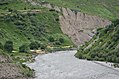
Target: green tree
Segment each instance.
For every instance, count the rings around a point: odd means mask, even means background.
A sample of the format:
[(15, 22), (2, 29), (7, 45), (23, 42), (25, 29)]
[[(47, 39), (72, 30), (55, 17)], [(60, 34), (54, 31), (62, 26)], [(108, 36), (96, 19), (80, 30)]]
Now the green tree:
[(53, 37), (49, 37), (49, 40), (50, 42), (54, 42), (55, 41)]
[(31, 43), (30, 43), (29, 47), (31, 48), (29, 49), (35, 50), (33, 49), (38, 49), (40, 45), (38, 42), (33, 42)]
[(64, 43), (64, 39), (63, 38), (59, 38), (59, 42), (62, 43)]
[(11, 41), (6, 41), (5, 45), (4, 46), (4, 50), (8, 52), (12, 52), (13, 50), (13, 42)]

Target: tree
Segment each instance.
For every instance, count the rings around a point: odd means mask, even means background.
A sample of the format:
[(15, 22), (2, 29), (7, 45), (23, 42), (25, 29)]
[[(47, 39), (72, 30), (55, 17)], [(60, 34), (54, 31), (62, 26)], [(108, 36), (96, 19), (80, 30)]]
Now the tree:
[(64, 43), (64, 39), (63, 38), (59, 38), (59, 42), (62, 43)]
[(40, 48), (43, 50), (47, 48), (48, 47), (44, 44), (43, 45), (42, 43)]
[(28, 45), (21, 45), (19, 48), (19, 52), (28, 53), (29, 52), (29, 48)]
[(33, 42), (29, 45), (30, 49), (35, 50), (33, 49), (38, 49), (40, 45), (38, 42)]
[(54, 38), (53, 37), (49, 37), (49, 41), (52, 42), (54, 42)]
[(8, 52), (12, 52), (13, 50), (13, 42), (11, 41), (6, 41), (5, 45), (4, 46), (4, 50)]

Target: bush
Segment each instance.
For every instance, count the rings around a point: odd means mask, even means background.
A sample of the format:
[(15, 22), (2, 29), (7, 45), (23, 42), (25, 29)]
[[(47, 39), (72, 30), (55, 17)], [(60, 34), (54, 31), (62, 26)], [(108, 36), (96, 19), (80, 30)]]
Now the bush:
[(83, 54), (82, 53), (78, 53), (78, 57), (79, 59), (83, 59)]
[(54, 42), (55, 41), (53, 37), (49, 37), (49, 39), (47, 39), (51, 42)]
[(0, 49), (3, 49), (3, 46), (1, 42), (0, 45)]
[(62, 43), (64, 43), (64, 39), (63, 38), (59, 38), (59, 42)]
[(41, 45), (37, 42), (33, 42), (29, 45), (30, 49), (35, 50), (33, 49), (38, 49), (40, 46)]
[(47, 46), (43, 44), (42, 44), (40, 48), (43, 50), (46, 49)]
[(5, 45), (4, 46), (4, 50), (8, 52), (12, 52), (13, 50), (13, 42), (11, 41), (6, 41)]
[(29, 48), (28, 45), (23, 45), (19, 47), (19, 52), (28, 53), (29, 52)]
[(119, 34), (115, 34), (112, 39), (114, 40), (112, 41), (118, 41), (119, 38)]

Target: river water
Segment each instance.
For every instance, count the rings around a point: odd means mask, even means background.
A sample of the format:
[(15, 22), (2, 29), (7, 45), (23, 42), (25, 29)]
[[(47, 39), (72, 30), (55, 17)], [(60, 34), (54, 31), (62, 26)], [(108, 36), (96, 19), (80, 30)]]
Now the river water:
[(35, 70), (36, 78), (37, 79), (119, 79), (119, 72), (116, 70), (112, 68), (107, 67), (93, 62), (94, 61), (81, 60), (74, 57), (74, 54), (77, 52), (75, 51), (58, 51), (60, 52), (51, 53), (47, 54), (39, 55), (34, 59), (37, 60), (33, 63), (26, 63), (26, 65)]

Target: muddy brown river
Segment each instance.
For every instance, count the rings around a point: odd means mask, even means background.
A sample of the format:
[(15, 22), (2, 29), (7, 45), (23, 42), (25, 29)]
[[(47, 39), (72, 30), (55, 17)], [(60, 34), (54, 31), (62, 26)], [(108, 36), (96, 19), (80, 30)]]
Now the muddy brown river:
[(75, 58), (74, 54), (76, 53), (75, 49), (74, 51), (60, 51), (53, 53), (46, 54), (40, 55), (39, 55), (34, 59), (37, 60), (33, 63), (28, 63), (27, 61), (26, 65), (35, 70), (36, 78), (34, 79), (119, 79), (119, 71), (113, 68), (109, 67), (108, 66), (96, 63), (93, 61), (82, 60)]

